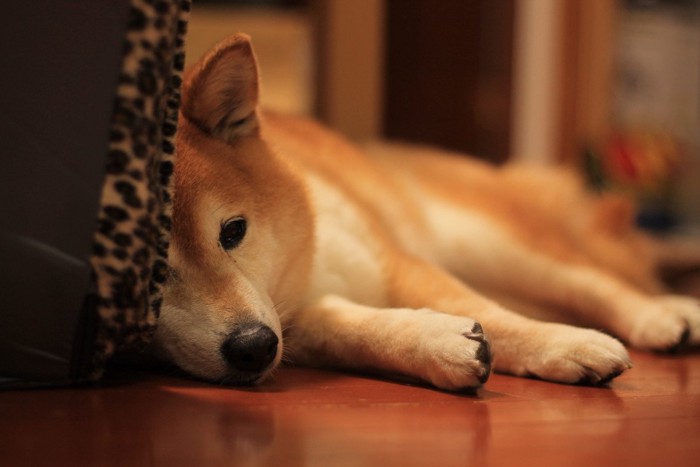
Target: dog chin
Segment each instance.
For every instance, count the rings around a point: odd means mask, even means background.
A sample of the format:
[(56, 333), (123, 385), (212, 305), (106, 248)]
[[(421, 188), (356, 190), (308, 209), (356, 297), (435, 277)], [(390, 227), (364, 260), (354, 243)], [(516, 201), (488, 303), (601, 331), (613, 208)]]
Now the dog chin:
[(270, 375), (272, 370), (269, 370), (261, 374), (260, 373), (252, 374), (247, 374), (239, 373), (231, 374), (219, 380), (220, 383), (229, 386), (255, 386), (259, 384), (268, 379)]
[(223, 364), (199, 365), (193, 365), (176, 362), (176, 365), (183, 371), (196, 379), (212, 383), (229, 386), (254, 386), (263, 382), (269, 378), (274, 371), (277, 365), (273, 365), (262, 372), (245, 372), (232, 370)]

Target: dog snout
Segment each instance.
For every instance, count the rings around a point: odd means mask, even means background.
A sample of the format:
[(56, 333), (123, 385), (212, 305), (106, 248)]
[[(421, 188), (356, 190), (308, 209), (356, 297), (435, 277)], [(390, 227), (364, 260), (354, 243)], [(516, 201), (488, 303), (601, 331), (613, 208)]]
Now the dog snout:
[(267, 368), (276, 357), (279, 340), (276, 334), (268, 327), (258, 323), (252, 324), (242, 324), (236, 327), (223, 343), (221, 347), (221, 352), (224, 358), (230, 366), (242, 372), (261, 372)]

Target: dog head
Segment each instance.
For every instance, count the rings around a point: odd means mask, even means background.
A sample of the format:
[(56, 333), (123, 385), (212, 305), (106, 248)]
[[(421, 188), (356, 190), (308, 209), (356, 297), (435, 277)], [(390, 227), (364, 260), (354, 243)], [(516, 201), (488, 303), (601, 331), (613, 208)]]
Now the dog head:
[(258, 110), (258, 70), (249, 37), (236, 34), (217, 45), (186, 73), (182, 91), (182, 101), (177, 138), (176, 168), (174, 178), (173, 225), (169, 257), (171, 274), (164, 291), (164, 301), (155, 340), (156, 352), (196, 377), (233, 384), (253, 384), (268, 375), (280, 361), (283, 352), (281, 314), (295, 307), (302, 296), (310, 267), (313, 236), (310, 211), (304, 186), (295, 171), (271, 147), (265, 135), (264, 122)]

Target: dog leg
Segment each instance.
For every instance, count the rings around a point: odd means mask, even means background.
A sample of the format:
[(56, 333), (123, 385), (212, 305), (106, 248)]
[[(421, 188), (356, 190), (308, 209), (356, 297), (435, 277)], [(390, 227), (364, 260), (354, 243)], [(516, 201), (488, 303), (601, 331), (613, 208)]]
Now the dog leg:
[[(542, 303), (554, 305), (571, 312), (580, 320), (589, 324), (609, 331), (637, 348), (662, 351), (674, 350), (687, 344), (696, 345), (700, 343), (700, 305), (695, 299), (672, 296), (651, 296), (641, 292), (605, 272), (586, 267), (569, 266), (553, 260), (541, 258), (532, 264), (533, 270), (521, 277), (521, 292)], [(538, 275), (537, 267), (543, 268)]]
[(615, 339), (598, 331), (561, 324), (549, 323), (533, 320), (509, 311), (474, 292), (458, 280), (429, 264), (413, 258), (404, 258), (394, 266), (390, 303), (394, 306), (426, 307), (446, 313), (472, 317), (481, 323), (490, 340), (494, 354), (494, 367), (496, 371), (525, 376), (536, 376), (540, 378), (557, 382), (603, 384), (631, 367), (628, 355), (623, 345)]
[(479, 324), (469, 318), (448, 315), (428, 309), (383, 309), (360, 305), (334, 295), (322, 297), (316, 304), (298, 312), (286, 338), (286, 345), (294, 362), (315, 366), (325, 366), (399, 374), (414, 377), (430, 383), (441, 389), (458, 390), (479, 387), (489, 378), (491, 359), (489, 344)]
[(700, 343), (700, 308), (690, 300), (668, 300), (659, 295), (650, 295), (611, 273), (579, 258), (574, 250), (569, 260), (533, 248), (485, 217), (434, 202), (432, 206), (435, 218), (431, 221), (442, 249), (437, 252), (440, 263), (459, 278), (478, 289), (494, 290), (541, 305), (555, 307), (571, 313), (573, 321), (606, 330), (638, 348), (656, 350), (672, 350), (689, 343)]
[(496, 237), (503, 233), (494, 233), (491, 244), (483, 245), (478, 255), (464, 250), (462, 265), (451, 268), (464, 280), (477, 285), (491, 286), (535, 303), (556, 307), (571, 313), (575, 321), (609, 331), (637, 348), (662, 351), (675, 349), (688, 343), (700, 344), (700, 307), (695, 299), (649, 295), (607, 272), (588, 265), (569, 264), (528, 248), (513, 239)]

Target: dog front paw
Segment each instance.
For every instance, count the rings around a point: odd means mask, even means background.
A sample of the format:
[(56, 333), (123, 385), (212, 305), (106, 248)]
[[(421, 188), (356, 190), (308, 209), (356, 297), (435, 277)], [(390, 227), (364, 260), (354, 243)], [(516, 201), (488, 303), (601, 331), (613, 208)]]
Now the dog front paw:
[(435, 316), (435, 322), (431, 323), (431, 327), (442, 328), (439, 336), (434, 332), (423, 342), (425, 359), (422, 371), (424, 378), (437, 387), (443, 389), (453, 391), (464, 391), (480, 387), (487, 381), (490, 375), (492, 356), (490, 343), (480, 324), (465, 318), (450, 316)]
[(598, 331), (551, 323), (544, 323), (537, 326), (537, 330), (531, 333), (530, 337), (521, 350), (513, 369), (504, 370), (523, 376), (533, 376), (540, 379), (563, 383), (601, 385), (606, 384), (632, 366), (628, 353), (621, 342)]

